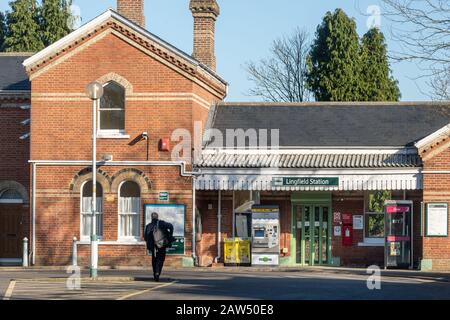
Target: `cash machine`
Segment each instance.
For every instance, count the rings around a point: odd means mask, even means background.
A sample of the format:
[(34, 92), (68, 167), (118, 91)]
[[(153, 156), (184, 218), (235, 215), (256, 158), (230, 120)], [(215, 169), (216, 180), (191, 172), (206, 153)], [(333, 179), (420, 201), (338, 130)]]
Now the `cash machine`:
[(385, 202), (384, 210), (385, 214), (385, 268), (413, 268), (413, 202), (405, 200), (395, 201), (390, 200)]
[(256, 205), (252, 207), (252, 227), (251, 231), (252, 235), (252, 265), (256, 265), (275, 266), (279, 265), (280, 241), (280, 220), (279, 222), (280, 215), (278, 206), (266, 206)]

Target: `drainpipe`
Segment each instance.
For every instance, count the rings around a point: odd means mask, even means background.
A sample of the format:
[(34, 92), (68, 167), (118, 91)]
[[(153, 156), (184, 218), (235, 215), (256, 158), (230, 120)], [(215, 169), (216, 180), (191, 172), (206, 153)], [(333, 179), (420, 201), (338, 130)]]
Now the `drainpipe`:
[(218, 263), (221, 257), (221, 220), (222, 216), (221, 211), (221, 191), (219, 188), (218, 195), (218, 206), (217, 221), (218, 225), (217, 236), (217, 250), (218, 254), (216, 258), (215, 257), (215, 262)]
[(36, 257), (36, 205), (36, 163), (33, 163), (32, 166), (32, 265), (35, 265)]
[(192, 177), (192, 257), (194, 262), (194, 266), (197, 266), (196, 245), (196, 188), (195, 186), (196, 182), (196, 178), (194, 174)]

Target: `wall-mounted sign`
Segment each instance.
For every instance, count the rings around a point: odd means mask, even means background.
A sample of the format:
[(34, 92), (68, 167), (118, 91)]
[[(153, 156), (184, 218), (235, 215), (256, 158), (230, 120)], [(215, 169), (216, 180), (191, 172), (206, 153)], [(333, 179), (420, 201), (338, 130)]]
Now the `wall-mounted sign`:
[(339, 186), (339, 177), (274, 177), (272, 181), (272, 185), (280, 187), (289, 186), (332, 186), (334, 187)]
[(169, 201), (169, 192), (160, 192), (159, 195), (159, 200), (162, 201)]
[(426, 214), (426, 236), (434, 236), (443, 237), (448, 236), (448, 203), (427, 203)]
[(361, 215), (354, 215), (353, 218), (353, 229), (356, 230), (363, 230), (364, 226), (363, 220), (363, 216)]
[(154, 212), (158, 213), (159, 219), (172, 224), (174, 227), (174, 231), (173, 235), (176, 240), (172, 245), (172, 247), (167, 249), (167, 254), (176, 255), (184, 255), (185, 251), (185, 219), (186, 209), (185, 205), (169, 204), (145, 204), (145, 211), (146, 225), (151, 222), (151, 214)]
[(333, 219), (334, 223), (341, 223), (341, 213), (339, 212), (334, 212), (333, 215)]
[(340, 237), (342, 232), (341, 226), (334, 226), (334, 236), (336, 237)]

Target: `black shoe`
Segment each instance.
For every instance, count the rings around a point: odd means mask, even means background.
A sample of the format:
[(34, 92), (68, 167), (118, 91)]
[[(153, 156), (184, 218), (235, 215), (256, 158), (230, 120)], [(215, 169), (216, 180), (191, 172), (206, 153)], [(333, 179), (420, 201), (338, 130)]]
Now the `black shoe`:
[(155, 274), (154, 276), (154, 280), (157, 282), (159, 282), (159, 278), (160, 278), (159, 274)]

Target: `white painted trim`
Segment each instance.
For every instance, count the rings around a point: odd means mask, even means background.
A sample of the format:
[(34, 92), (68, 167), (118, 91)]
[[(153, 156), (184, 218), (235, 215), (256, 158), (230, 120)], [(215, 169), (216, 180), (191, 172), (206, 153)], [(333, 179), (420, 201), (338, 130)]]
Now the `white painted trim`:
[[(117, 189), (117, 200), (118, 198), (117, 205), (117, 224), (118, 230), (117, 228), (118, 241), (123, 242), (139, 242), (142, 236), (141, 219), (144, 215), (145, 218), (145, 212), (140, 212), (144, 210), (141, 208), (142, 200), (142, 192), (141, 188), (137, 182), (129, 179), (124, 179), (126, 180), (121, 181)], [(121, 224), (120, 220), (121, 216), (120, 204), (121, 192), (121, 188), (125, 182), (129, 182), (129, 181), (133, 182), (137, 184), (139, 188), (139, 214), (138, 212), (139, 220), (139, 224), (138, 228), (139, 232), (139, 236), (121, 236), (120, 234)]]
[(383, 243), (376, 243), (366, 242), (366, 239), (364, 242), (360, 242), (358, 243), (358, 247), (384, 247), (385, 245), (383, 240)]
[(266, 149), (260, 148), (243, 148), (229, 149), (223, 148), (217, 149), (207, 148), (202, 151), (202, 153), (207, 155), (214, 154), (235, 154), (239, 155), (246, 154), (251, 155), (296, 154), (363, 154), (361, 155), (370, 154), (416, 154), (418, 153), (416, 148), (395, 147), (357, 147), (359, 146), (352, 147), (346, 146), (338, 147), (340, 146), (326, 147), (278, 147), (271, 149), (270, 146)]
[[(145, 241), (127, 241), (119, 240), (117, 241), (99, 241), (99, 245), (110, 245), (115, 246), (119, 245), (134, 246), (139, 246), (146, 245)], [(90, 245), (90, 241), (79, 241), (78, 240), (77, 245)]]
[(419, 141), (415, 143), (415, 146), (419, 149), (423, 147), (437, 139), (437, 138), (442, 136), (442, 137), (450, 135), (450, 124), (447, 124), (447, 125), (438, 130), (426, 137)]
[(376, 168), (370, 169), (364, 168), (358, 169), (354, 168), (350, 169), (336, 169), (332, 168), (328, 169), (276, 169), (272, 168), (254, 169), (242, 169), (236, 168), (226, 169), (202, 168), (201, 175), (286, 175), (294, 176), (311, 175), (383, 175), (406, 174), (418, 174), (423, 173), (421, 168), (394, 168), (390, 169), (382, 168)]
[[(80, 210), (79, 214), (80, 218), (80, 240), (83, 241), (89, 241), (90, 244), (90, 236), (83, 236), (82, 233), (82, 215), (83, 215), (81, 211), (82, 207), (83, 195), (83, 190), (86, 185), (88, 182), (92, 184), (92, 179), (83, 182), (80, 188), (80, 202), (79, 206)], [(103, 213), (104, 205), (104, 194), (103, 185), (102, 188), (102, 210), (101, 214), (103, 230), (102, 231), (104, 234), (104, 217)], [(103, 233), (102, 235), (97, 235), (99, 240), (101, 241), (103, 239)], [(96, 217), (96, 222), (98, 221)]]
[(193, 65), (201, 68), (217, 81), (221, 82), (224, 86), (228, 84), (213, 71), (184, 52), (166, 42), (165, 41), (126, 19), (111, 9), (109, 9), (92, 20), (66, 36), (49, 46), (27, 59), (22, 64), (27, 68), (38, 62), (61, 48), (66, 46), (73, 42), (83, 35), (94, 29), (97, 26), (107, 21), (108, 19), (113, 18), (143, 36), (157, 43), (165, 49), (175, 53)]
[[(247, 175), (239, 175), (235, 174), (221, 175), (217, 174), (209, 175), (202, 175), (197, 178), (196, 190), (243, 190), (266, 191), (352, 191), (375, 190), (423, 190), (422, 174), (399, 174), (377, 175), (370, 174), (364, 175), (332, 175), (339, 178), (339, 186), (273, 186), (273, 178), (279, 177), (284, 175), (265, 175), (261, 174)], [(322, 175), (314, 174), (308, 175), (305, 174), (301, 175), (291, 175), (313, 178), (328, 177), (331, 175)]]

